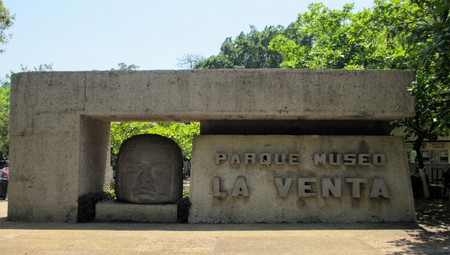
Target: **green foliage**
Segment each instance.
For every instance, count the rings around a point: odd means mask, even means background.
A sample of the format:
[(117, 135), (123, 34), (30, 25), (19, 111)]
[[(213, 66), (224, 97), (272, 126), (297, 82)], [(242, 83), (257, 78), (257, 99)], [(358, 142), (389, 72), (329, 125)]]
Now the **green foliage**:
[(303, 40), (299, 42), (289, 38), (285, 35), (278, 35), (270, 44), (269, 48), (282, 54), (283, 58), (282, 67), (297, 68), (311, 68), (318, 69), (334, 67), (335, 68), (344, 68), (349, 54), (354, 50), (352, 45), (349, 41), (349, 22), (352, 17), (352, 5), (346, 5), (343, 10), (332, 10), (319, 3), (309, 5), (309, 11), (299, 15), (297, 21), (291, 25), (292, 32), (294, 38), (307, 38), (307, 40)]
[(133, 64), (129, 65), (128, 65), (123, 62), (122, 62), (118, 64), (118, 69), (116, 69), (112, 68), (111, 71), (118, 71), (116, 70), (123, 71), (135, 71), (140, 67)]
[(183, 156), (186, 160), (191, 158), (193, 136), (199, 134), (200, 124), (197, 122), (186, 123), (180, 122), (130, 122), (126, 123), (114, 122), (111, 125), (111, 146), (113, 154), (117, 154), (123, 141), (135, 135), (142, 134), (158, 134), (173, 139), (181, 148)]
[(270, 26), (259, 32), (254, 26), (250, 26), (250, 32), (246, 34), (242, 32), (234, 41), (231, 37), (225, 39), (220, 49), (220, 53), (216, 56), (212, 56), (204, 60), (197, 62), (194, 69), (208, 69), (231, 68), (277, 68), (281, 62), (281, 54), (278, 53), (268, 48), (269, 43), (275, 36), (284, 30), (281, 26), (274, 27)]
[[(8, 9), (4, 7), (3, 2), (0, 0), (0, 44), (6, 44), (10, 35), (5, 33), (9, 28), (13, 25), (14, 17), (9, 11)], [(5, 50), (0, 49), (0, 53), (1, 53)]]
[(0, 160), (5, 160), (8, 158), (9, 146), (9, 109), (10, 87), (8, 86), (3, 86), (1, 87), (0, 88)]
[(79, 197), (78, 200), (78, 222), (88, 222), (94, 219), (95, 219), (95, 207), (96, 203), (101, 202), (99, 201), (111, 200), (115, 198), (115, 195), (114, 190), (109, 190), (107, 191), (95, 193), (89, 193)]

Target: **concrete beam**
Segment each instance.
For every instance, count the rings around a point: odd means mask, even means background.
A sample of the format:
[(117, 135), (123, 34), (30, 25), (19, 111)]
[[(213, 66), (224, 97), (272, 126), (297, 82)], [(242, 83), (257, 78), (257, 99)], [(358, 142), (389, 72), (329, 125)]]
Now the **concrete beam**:
[[(197, 121), (202, 120), (277, 119), (294, 120), (298, 119), (329, 120), (395, 120), (414, 116), (414, 108), (413, 99), (407, 91), (414, 77), (414, 71), (384, 70), (354, 71), (332, 70), (297, 70), (264, 69), (260, 70), (220, 70), (109, 72), (76, 72), (22, 73), (16, 75), (16, 86), (27, 86), (28, 81), (32, 81), (39, 88), (45, 84), (51, 85), (40, 91), (35, 103), (39, 103), (34, 111), (71, 107), (73, 103), (80, 107), (83, 114), (114, 120), (178, 120)], [(78, 91), (76, 97), (60, 92), (64, 89)]]

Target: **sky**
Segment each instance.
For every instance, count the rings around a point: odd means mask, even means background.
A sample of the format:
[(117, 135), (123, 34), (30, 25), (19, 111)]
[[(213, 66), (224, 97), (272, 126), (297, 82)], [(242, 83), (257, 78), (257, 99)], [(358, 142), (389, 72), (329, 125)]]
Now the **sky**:
[[(3, 0), (3, 4), (15, 15), (14, 26), (6, 32), (12, 35), (8, 43), (0, 46), (5, 52), (0, 55), (0, 79), (11, 71), (19, 72), (22, 65), (32, 69), (42, 64), (53, 64), (53, 71), (75, 71), (108, 70), (117, 67), (119, 63), (133, 64), (139, 66), (138, 70), (152, 70), (181, 69), (177, 65), (182, 55), (193, 54), (208, 57), (219, 53), (222, 42), (228, 37), (235, 38), (242, 30), (245, 34), (250, 31), (250, 24), (260, 30), (269, 25), (281, 25), (285, 27), (296, 20), (298, 14), (306, 11), (309, 4), (313, 2), (321, 2), (331, 9), (342, 9), (343, 5), (353, 0), (324, 0), (320, 1), (306, 0), (155, 0), (134, 0), (130, 1), (112, 0)], [(372, 0), (353, 1), (356, 11), (373, 6)]]

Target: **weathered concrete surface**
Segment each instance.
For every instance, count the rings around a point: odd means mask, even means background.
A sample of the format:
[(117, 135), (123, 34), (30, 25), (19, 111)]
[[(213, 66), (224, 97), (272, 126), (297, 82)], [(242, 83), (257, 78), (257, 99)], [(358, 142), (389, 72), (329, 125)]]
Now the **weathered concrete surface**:
[[(242, 223), (325, 222), (411, 222), (415, 220), (414, 207), (405, 147), (401, 137), (378, 136), (242, 136), (222, 135), (224, 136), (199, 136), (194, 138), (190, 191), (191, 206), (189, 223)], [(373, 163), (358, 164), (358, 155), (354, 164), (341, 163), (334, 165), (328, 162), (330, 154), (370, 155), (369, 160)], [(376, 180), (384, 182), (386, 186), (386, 196), (380, 194), (373, 196)], [(335, 193), (331, 193), (324, 189), (324, 180), (331, 180), (337, 188)], [(315, 165), (313, 156), (323, 154), (327, 156), (325, 165)], [(256, 154), (256, 163), (245, 163), (246, 153)], [(286, 158), (284, 163), (278, 164), (274, 161), (275, 154), (285, 154)], [(310, 190), (300, 188), (300, 179), (313, 178), (305, 184), (311, 186)], [(376, 155), (382, 155), (386, 159), (380, 164), (375, 164), (371, 157)], [(300, 154), (296, 164), (289, 164), (289, 154)], [(271, 154), (271, 163), (261, 163), (261, 155)], [(364, 182), (356, 184), (350, 183), (349, 178), (362, 178)], [(241, 190), (236, 190), (242, 177), (247, 185)], [(217, 153), (226, 154), (227, 159), (216, 161)], [(233, 154), (239, 156), (240, 164), (233, 164)], [(308, 190), (310, 194), (300, 195), (300, 190)], [(214, 183), (214, 177), (220, 177), (220, 183)], [(287, 182), (289, 177), (292, 181), (289, 188)], [(283, 187), (287, 187), (283, 195)], [(361, 190), (355, 192), (354, 187)], [(281, 182), (276, 184), (276, 178)]]
[(90, 192), (97, 192), (104, 189), (109, 159), (109, 121), (138, 120), (168, 120), (193, 121), (253, 119), (260, 120), (274, 119), (279, 120), (313, 119), (318, 120), (390, 120), (414, 116), (413, 99), (406, 90), (415, 75), (412, 71), (320, 71), (274, 69), (270, 70), (219, 70), (173, 71), (105, 72), (72, 72), (22, 73), (14, 75), (12, 80), (10, 122), (10, 162), (11, 174), (9, 190), (10, 207), (8, 216), (11, 220), (30, 221), (76, 221), (77, 197)]
[(119, 202), (115, 200), (108, 201), (100, 202), (96, 204), (96, 220), (101, 221), (124, 221), (141, 222), (164, 223), (177, 223), (177, 204), (134, 204)]
[[(2, 255), (43, 254), (187, 254), (375, 254), (448, 254), (450, 250), (450, 217), (436, 218), (437, 214), (430, 215), (431, 222), (427, 220), (414, 224), (394, 224), (390, 223), (366, 224), (233, 224), (169, 224), (95, 223), (76, 224), (64, 223), (23, 223), (6, 221), (7, 201), (0, 201), (0, 250)], [(450, 206), (443, 210), (441, 205), (434, 213), (448, 215)], [(426, 208), (427, 213), (431, 212)]]
[(161, 119), (179, 120), (242, 119), (294, 119), (341, 120), (346, 119), (391, 120), (414, 116), (413, 99), (406, 90), (414, 77), (414, 71), (383, 71), (379, 70), (359, 71), (327, 70), (297, 70), (263, 69), (261, 70), (216, 70), (170, 71), (106, 72), (79, 72), (23, 73), (15, 75), (13, 81), (13, 98), (25, 96), (36, 95), (35, 100), (26, 101), (27, 105), (37, 106), (27, 110), (35, 113), (52, 112), (58, 109), (70, 111), (77, 110), (82, 114), (91, 115), (112, 120)]

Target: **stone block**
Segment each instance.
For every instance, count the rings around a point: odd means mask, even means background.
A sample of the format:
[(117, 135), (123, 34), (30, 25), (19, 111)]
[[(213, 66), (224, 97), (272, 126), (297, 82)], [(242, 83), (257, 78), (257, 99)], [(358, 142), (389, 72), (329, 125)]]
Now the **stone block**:
[(189, 222), (194, 223), (258, 223), (309, 222), (410, 222), (416, 220), (405, 148), (402, 138), (386, 136), (260, 136), (212, 135), (195, 137), (194, 143), (191, 174), (190, 197), (192, 204), (190, 211)]
[(133, 119), (180, 120), (268, 119), (363, 120), (390, 120), (414, 116), (413, 98), (406, 90), (414, 77), (414, 71), (382, 70), (347, 71), (339, 70), (298, 70), (262, 69), (260, 70), (211, 70), (165, 71), (111, 72), (85, 72), (86, 82), (85, 113), (112, 119), (127, 120)]
[(100, 202), (96, 204), (96, 220), (101, 221), (127, 221), (140, 222), (163, 223), (173, 223), (177, 222), (177, 204), (135, 204), (119, 202), (115, 200), (107, 201)]

